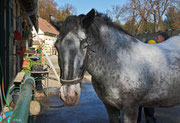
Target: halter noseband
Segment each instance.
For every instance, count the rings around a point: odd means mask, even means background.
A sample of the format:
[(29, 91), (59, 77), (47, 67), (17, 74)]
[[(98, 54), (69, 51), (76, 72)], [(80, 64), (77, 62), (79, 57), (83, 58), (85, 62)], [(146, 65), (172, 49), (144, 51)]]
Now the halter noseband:
[(60, 79), (62, 85), (69, 85), (81, 83), (81, 81), (83, 77), (75, 79), (71, 80), (68, 80)]

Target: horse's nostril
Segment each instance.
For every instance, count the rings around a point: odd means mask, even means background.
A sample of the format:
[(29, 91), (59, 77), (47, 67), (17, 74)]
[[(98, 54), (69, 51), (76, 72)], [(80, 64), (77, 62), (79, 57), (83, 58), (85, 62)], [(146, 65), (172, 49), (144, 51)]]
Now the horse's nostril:
[(78, 94), (75, 90), (75, 96), (79, 95)]

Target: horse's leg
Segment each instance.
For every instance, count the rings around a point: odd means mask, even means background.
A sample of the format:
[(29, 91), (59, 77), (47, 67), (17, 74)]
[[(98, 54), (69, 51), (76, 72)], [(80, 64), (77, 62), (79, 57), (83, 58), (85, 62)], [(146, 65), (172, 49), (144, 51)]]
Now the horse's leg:
[(110, 123), (120, 123), (120, 110), (108, 104), (104, 103), (105, 106), (107, 110), (109, 117), (109, 119)]
[(138, 114), (139, 108), (138, 106), (128, 106), (130, 107), (127, 106), (125, 107), (123, 107), (123, 123), (137, 123)]
[(146, 120), (147, 123), (156, 123), (156, 119), (154, 115), (154, 108), (145, 108), (144, 106), (144, 112)]
[[(107, 110), (109, 117), (109, 119), (110, 123), (119, 123), (120, 121), (120, 110), (104, 102), (103, 102)], [(99, 87), (98, 80), (97, 82), (93, 76), (92, 79), (92, 83), (97, 94), (102, 101), (103, 101), (102, 93), (104, 92), (104, 91), (100, 85)]]

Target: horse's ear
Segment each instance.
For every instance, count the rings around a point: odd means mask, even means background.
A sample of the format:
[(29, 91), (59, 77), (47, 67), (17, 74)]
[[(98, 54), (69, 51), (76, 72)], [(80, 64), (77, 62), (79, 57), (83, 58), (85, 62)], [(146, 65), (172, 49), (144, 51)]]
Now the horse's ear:
[(62, 22), (58, 19), (52, 16), (52, 15), (48, 15), (50, 16), (50, 22), (54, 27), (55, 25), (55, 27), (58, 31), (59, 29), (62, 24)]
[(90, 9), (92, 10), (88, 12), (84, 17), (82, 21), (82, 27), (86, 29), (88, 29), (94, 21), (95, 15), (95, 10), (94, 9)]

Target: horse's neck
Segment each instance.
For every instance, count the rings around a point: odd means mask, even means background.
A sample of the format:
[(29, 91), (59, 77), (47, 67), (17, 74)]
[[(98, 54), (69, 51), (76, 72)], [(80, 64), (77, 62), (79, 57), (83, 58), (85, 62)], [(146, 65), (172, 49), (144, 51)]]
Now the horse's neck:
[(89, 47), (94, 51), (93, 53), (90, 49), (89, 54), (88, 71), (91, 75), (92, 74), (96, 75), (103, 74), (108, 70), (108, 72), (111, 72), (117, 69), (120, 65), (118, 60), (120, 60), (119, 57), (119, 55), (123, 55), (125, 56), (124, 52), (130, 52), (131, 50), (132, 45), (134, 45), (135, 41), (131, 41), (134, 39), (132, 37), (128, 35), (123, 32), (120, 32), (115, 29), (106, 27), (102, 27), (100, 31), (100, 39), (96, 40), (98, 39), (91, 40), (92, 45)]

